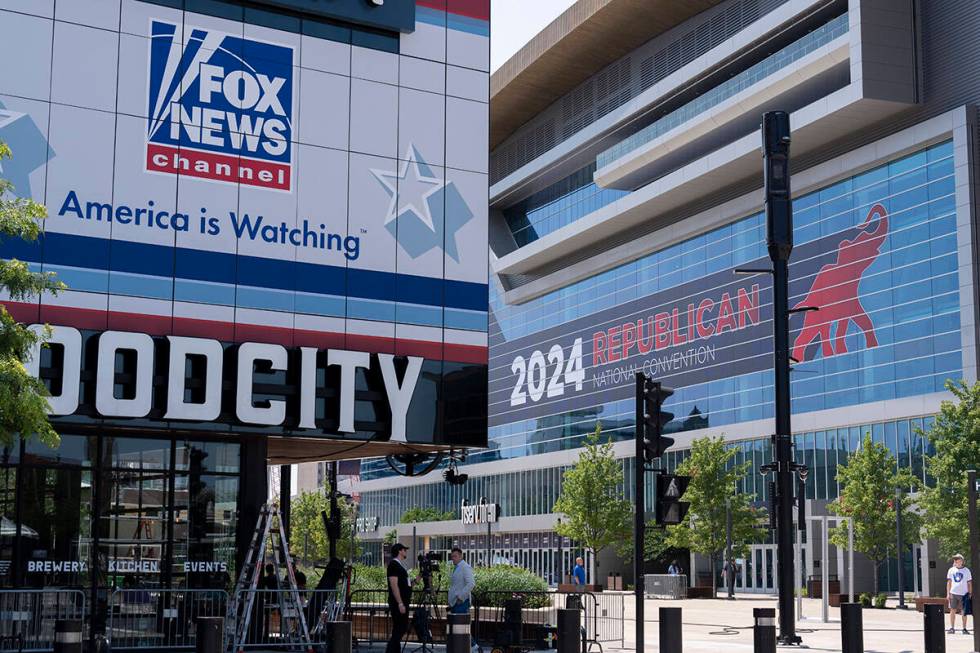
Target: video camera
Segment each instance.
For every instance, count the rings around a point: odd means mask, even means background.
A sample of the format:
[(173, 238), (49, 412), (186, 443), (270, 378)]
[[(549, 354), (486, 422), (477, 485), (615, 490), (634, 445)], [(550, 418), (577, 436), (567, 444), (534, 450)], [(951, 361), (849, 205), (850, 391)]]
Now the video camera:
[(429, 576), (434, 572), (438, 572), (438, 564), (443, 561), (443, 556), (436, 552), (429, 551), (423, 554), (419, 554), (417, 560), (420, 575), (424, 577)]
[(419, 575), (423, 582), (423, 591), (431, 591), (432, 585), (432, 576), (439, 573), (439, 563), (443, 561), (443, 556), (436, 552), (431, 551), (423, 554), (419, 554), (417, 558)]

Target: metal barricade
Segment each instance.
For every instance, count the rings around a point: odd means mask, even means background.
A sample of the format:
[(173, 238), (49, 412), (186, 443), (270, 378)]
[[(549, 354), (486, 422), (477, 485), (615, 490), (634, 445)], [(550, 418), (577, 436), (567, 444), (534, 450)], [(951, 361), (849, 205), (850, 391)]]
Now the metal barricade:
[(668, 599), (683, 599), (687, 598), (687, 577), (683, 575), (672, 575), (646, 574), (644, 577), (644, 591), (647, 598)]
[(81, 590), (61, 589), (24, 589), (20, 590), (0, 590), (0, 651), (49, 651), (53, 649), (55, 634), (55, 622), (64, 619), (77, 619), (87, 623), (87, 615), (85, 595)]
[(196, 622), (199, 617), (225, 617), (229, 595), (224, 590), (196, 589), (134, 589), (116, 589), (109, 598), (106, 637), (112, 649), (133, 648), (145, 648), (155, 650), (174, 648), (194, 648), (196, 639)]
[[(270, 649), (295, 647), (302, 639), (299, 615), (294, 607), (281, 605), (281, 590), (274, 589), (240, 590), (238, 605), (243, 606), (248, 604), (249, 595), (254, 595), (244, 648)], [(311, 643), (327, 643), (329, 635), (328, 623), (341, 620), (344, 615), (343, 594), (337, 590), (299, 590), (303, 613)]]
[(625, 647), (625, 594), (621, 592), (588, 593), (591, 598), (586, 600), (582, 606), (586, 609), (588, 642), (605, 643), (611, 644), (618, 643)]
[(622, 593), (607, 593), (578, 592), (568, 593), (549, 590), (528, 592), (482, 592), (474, 594), (474, 611), (472, 631), (476, 639), (483, 643), (492, 644), (506, 623), (504, 601), (511, 599), (521, 599), (522, 641), (540, 644), (542, 640), (547, 641), (548, 633), (557, 627), (558, 610), (566, 607), (568, 596), (573, 596), (581, 602), (583, 613), (582, 626), (584, 631), (583, 639), (590, 646), (624, 641), (624, 615), (625, 607)]
[[(356, 590), (352, 592), (344, 613), (346, 620), (352, 623), (352, 638), (361, 643), (370, 644), (384, 642), (389, 638), (392, 628), (392, 624), (387, 601), (387, 589), (372, 589), (370, 590)], [(446, 605), (441, 605), (428, 606), (428, 630), (431, 636), (430, 643), (445, 644), (446, 638)], [(419, 643), (420, 639), (417, 629), (419, 622), (417, 614), (424, 608), (417, 603), (418, 595), (413, 592), (412, 601), (409, 607), (409, 631), (403, 641)], [(445, 590), (441, 590), (439, 597), (445, 596)]]
[[(493, 645), (506, 622), (504, 602), (509, 599), (521, 599), (522, 640), (529, 642), (547, 641), (548, 631), (553, 634), (557, 626), (557, 610), (565, 607), (569, 592), (545, 591), (502, 591), (474, 593), (473, 600), (471, 630), (474, 640), (486, 649)], [(572, 593), (582, 601), (584, 640), (589, 647), (624, 642), (624, 627), (625, 609), (624, 594), (618, 592), (598, 593)], [(392, 627), (387, 602), (387, 590), (354, 590), (345, 611), (345, 618), (352, 623), (353, 637), (360, 642), (371, 644), (387, 641)], [(446, 607), (440, 604), (430, 609), (429, 626), (434, 643), (445, 643)], [(406, 639), (410, 641), (419, 641), (414, 627), (417, 605), (410, 606), (410, 629)]]

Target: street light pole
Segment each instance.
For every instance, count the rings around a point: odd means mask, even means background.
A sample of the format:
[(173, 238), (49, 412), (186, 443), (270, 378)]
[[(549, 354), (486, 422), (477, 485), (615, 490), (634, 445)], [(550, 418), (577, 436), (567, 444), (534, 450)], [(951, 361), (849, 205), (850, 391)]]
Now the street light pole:
[(559, 533), (561, 523), (561, 519), (557, 517), (556, 522), (555, 530), (558, 537), (557, 554), (557, 574), (556, 587), (561, 585), (563, 582), (564, 567), (562, 546), (564, 537)]
[(902, 492), (901, 488), (896, 488), (895, 500), (896, 518), (897, 556), (898, 578), (898, 609), (908, 609), (905, 603), (904, 584), (903, 539), (902, 510)]
[(644, 653), (644, 611), (645, 595), (643, 569), (645, 530), (645, 460), (643, 432), (645, 420), (644, 404), (643, 399), (646, 380), (644, 373), (636, 373), (636, 414), (634, 498), (634, 547), (633, 554), (635, 621), (635, 637), (637, 653)]
[(726, 497), (726, 560), (723, 566), (727, 587), (727, 596), (728, 600), (735, 600), (734, 586), (735, 574), (733, 560), (733, 518), (732, 514), (731, 497)]
[(788, 263), (793, 247), (793, 232), (789, 164), (790, 130), (789, 115), (781, 110), (764, 113), (762, 126), (764, 159), (765, 202), (767, 222), (767, 245), (773, 268), (774, 392), (775, 406), (775, 428), (773, 447), (775, 456), (776, 500), (777, 570), (779, 635), (777, 640), (784, 645), (798, 645), (802, 641), (795, 631), (793, 545), (793, 484), (791, 425), (789, 338)]

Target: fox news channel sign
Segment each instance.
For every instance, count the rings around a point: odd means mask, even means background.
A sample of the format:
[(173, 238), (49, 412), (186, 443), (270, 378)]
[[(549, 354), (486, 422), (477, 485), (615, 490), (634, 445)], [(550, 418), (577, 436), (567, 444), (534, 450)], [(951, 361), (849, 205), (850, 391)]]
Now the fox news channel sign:
[(154, 20), (151, 25), (149, 91), (149, 119), (145, 169), (152, 172), (188, 175), (285, 191), (291, 190), (293, 141), (293, 48), (192, 28), (185, 44), (179, 42), (178, 25)]
[[(352, 121), (381, 119), (352, 114), (352, 98), (314, 87), (328, 75), (301, 75), (297, 35), (265, 29), (260, 40), (230, 23), (134, 2), (147, 21), (144, 50), (119, 63), (119, 102), (141, 95), (143, 129), (126, 131), (137, 109), (118, 109), (116, 134), (72, 151), (41, 128), (49, 119), (11, 97), (0, 102), (0, 136), (16, 149), (4, 171), (22, 196), (36, 195), (46, 169), (49, 217), (42, 245), (4, 241), (0, 253), (57, 272), (71, 290), (35, 304), (4, 301), (17, 320), (54, 325), (52, 347), (38, 351), (30, 367), (52, 384), (51, 413), (113, 420), (216, 423), (274, 432), (486, 446), (487, 174), (474, 168), (465, 175), (429, 165), (427, 159), (445, 155), (426, 141), (432, 117), (404, 107), (379, 107), (380, 117), (398, 122), (402, 160), (309, 145), (297, 134), (301, 76), (310, 85), (311, 109), (327, 109), (331, 101)], [(415, 2), (280, 0), (268, 3), (397, 32), (414, 30)], [(472, 35), (474, 20), (468, 17), (467, 47), (488, 50), (489, 39)], [(80, 140), (94, 139), (95, 126), (81, 122), (68, 125)], [(100, 185), (105, 166), (96, 164), (108, 147), (112, 182)], [(456, 133), (441, 125), (447, 145)], [(305, 154), (307, 168), (301, 171), (297, 152)], [(355, 157), (362, 161), (355, 188)], [(142, 75), (137, 56), (146, 56)]]

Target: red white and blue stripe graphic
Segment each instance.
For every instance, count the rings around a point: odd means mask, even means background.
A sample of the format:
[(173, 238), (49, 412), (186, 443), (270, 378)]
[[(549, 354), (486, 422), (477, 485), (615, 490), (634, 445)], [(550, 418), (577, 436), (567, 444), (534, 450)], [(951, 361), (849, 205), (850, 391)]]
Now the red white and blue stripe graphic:
[(489, 37), (490, 5), (490, 0), (416, 0), (416, 20), (422, 22), (458, 31), (462, 31), (481, 36)]
[(71, 289), (55, 298), (48, 297), (33, 303), (4, 302), (17, 320), (28, 322), (45, 322), (90, 329), (134, 330), (155, 335), (173, 334), (215, 338), (226, 341), (262, 341), (294, 346), (339, 347), (473, 363), (486, 363), (487, 288), (484, 284), (183, 248), (48, 232), (38, 243), (27, 243), (13, 239), (0, 242), (0, 257), (28, 262), (33, 269), (54, 272)]

